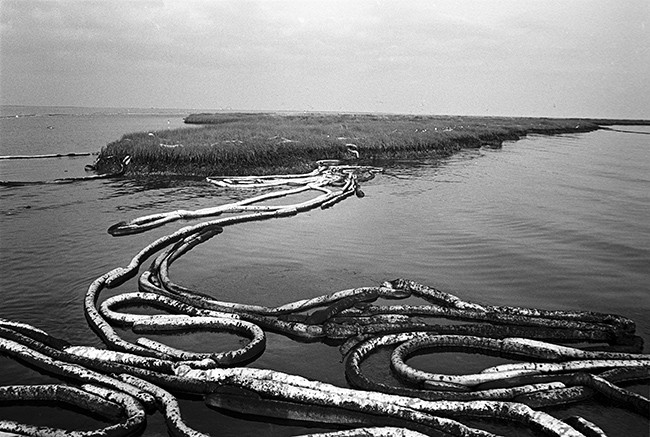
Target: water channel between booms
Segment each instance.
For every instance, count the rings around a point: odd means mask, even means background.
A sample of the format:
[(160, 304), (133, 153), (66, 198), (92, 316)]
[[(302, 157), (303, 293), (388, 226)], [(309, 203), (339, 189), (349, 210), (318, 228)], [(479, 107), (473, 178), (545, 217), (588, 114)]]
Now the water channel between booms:
[[(364, 184), (365, 198), (350, 198), (330, 209), (311, 211), (294, 217), (236, 225), (192, 251), (173, 265), (170, 276), (177, 283), (209, 293), (226, 301), (273, 305), (353, 287), (373, 285), (399, 277), (407, 277), (477, 302), (555, 309), (580, 309), (622, 314), (638, 322), (638, 335), (650, 341), (649, 247), (650, 157), (643, 137), (628, 134), (601, 131), (574, 136), (532, 137), (507, 145), (501, 150), (466, 150), (442, 162), (398, 161), (390, 164), (385, 173)], [(178, 182), (143, 185), (135, 181), (121, 180), (62, 185), (2, 188), (2, 241), (0, 288), (4, 296), (0, 316), (30, 323), (75, 343), (101, 345), (83, 318), (82, 299), (89, 282), (114, 267), (126, 265), (134, 254), (157, 237), (170, 233), (187, 223), (175, 223), (145, 234), (113, 239), (104, 232), (111, 224), (143, 215), (177, 209), (196, 209), (229, 202), (241, 195), (196, 182)], [(266, 352), (252, 366), (276, 369), (342, 385), (346, 383), (337, 348), (319, 343), (299, 343), (278, 335), (270, 335)], [(613, 435), (634, 434), (648, 424), (642, 420), (591, 403), (586, 415), (607, 417)], [(446, 356), (439, 360), (416, 359), (418, 364), (433, 370), (475, 371), (475, 360)], [(2, 357), (2, 384), (39, 382), (42, 377)], [(208, 334), (170, 340), (170, 344), (200, 349), (208, 338), (215, 347), (232, 344), (232, 339)], [(234, 436), (246, 430), (269, 430), (268, 426), (219, 417)], [(390, 379), (385, 359), (371, 362), (372, 370)], [(144, 435), (155, 435), (165, 429), (154, 420)], [(285, 436), (298, 431), (278, 425), (277, 433)], [(116, 291), (135, 291), (133, 280)], [(198, 419), (206, 427), (215, 419)]]

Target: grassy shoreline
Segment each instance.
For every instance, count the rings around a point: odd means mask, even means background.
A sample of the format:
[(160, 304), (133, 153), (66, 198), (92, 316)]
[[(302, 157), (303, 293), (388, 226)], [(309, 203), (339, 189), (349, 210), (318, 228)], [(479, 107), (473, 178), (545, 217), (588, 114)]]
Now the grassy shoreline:
[(192, 114), (185, 119), (186, 124), (196, 126), (171, 130), (128, 134), (101, 149), (96, 168), (101, 172), (110, 172), (113, 166), (126, 155), (131, 155), (132, 161), (126, 175), (158, 174), (187, 176), (234, 175), (283, 173), (308, 171), (316, 167), (315, 161), (322, 159), (348, 159), (347, 144), (355, 144), (360, 152), (360, 163), (370, 164), (378, 160), (418, 157), (446, 157), (464, 148), (500, 147), (505, 140), (515, 140), (529, 134), (550, 135), (593, 131), (611, 125), (633, 125), (650, 124), (648, 120), (567, 119), (507, 117), (440, 116), (319, 113), (218, 113), (214, 114)]

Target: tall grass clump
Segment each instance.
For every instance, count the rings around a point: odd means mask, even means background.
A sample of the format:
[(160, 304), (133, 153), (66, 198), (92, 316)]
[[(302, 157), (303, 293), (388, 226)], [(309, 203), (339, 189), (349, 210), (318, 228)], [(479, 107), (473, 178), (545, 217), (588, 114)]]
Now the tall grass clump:
[(98, 168), (126, 155), (131, 155), (132, 162), (128, 172), (132, 174), (172, 174), (193, 176), (259, 174), (305, 171), (314, 168), (318, 159), (347, 159), (347, 144), (355, 144), (361, 155), (361, 162), (400, 157), (428, 156), (439, 157), (447, 156), (463, 148), (484, 146), (499, 147), (503, 141), (517, 139), (527, 134), (550, 134), (591, 131), (599, 127), (598, 122), (581, 119), (479, 117), (317, 113), (301, 114), (254, 113), (191, 114), (184, 122), (198, 126), (157, 132), (128, 134), (104, 147), (100, 153)]

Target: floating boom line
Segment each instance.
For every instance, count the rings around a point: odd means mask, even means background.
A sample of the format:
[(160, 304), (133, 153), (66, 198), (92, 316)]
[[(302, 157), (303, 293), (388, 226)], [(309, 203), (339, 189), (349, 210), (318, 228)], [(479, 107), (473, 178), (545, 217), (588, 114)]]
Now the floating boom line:
[[(207, 406), (265, 417), (345, 425), (349, 430), (318, 434), (324, 436), (373, 435), (404, 436), (439, 435), (486, 437), (494, 434), (463, 423), (479, 418), (511, 421), (549, 436), (605, 435), (596, 424), (577, 416), (562, 420), (544, 412), (544, 408), (578, 402), (597, 395), (645, 417), (650, 416), (648, 399), (618, 384), (650, 380), (650, 355), (644, 354), (632, 320), (618, 315), (583, 311), (563, 311), (491, 305), (467, 301), (460, 297), (407, 279), (390, 280), (378, 286), (352, 288), (272, 307), (223, 301), (209, 291), (192, 290), (171, 280), (169, 267), (192, 249), (240, 223), (292, 216), (316, 208), (328, 208), (352, 195), (363, 196), (358, 182), (371, 178), (382, 169), (323, 161), (314, 172), (298, 175), (207, 178), (217, 188), (254, 190), (254, 196), (237, 202), (194, 211), (181, 210), (149, 215), (111, 226), (108, 233), (116, 236), (139, 233), (182, 219), (217, 218), (184, 227), (147, 245), (124, 267), (117, 267), (92, 281), (83, 302), (87, 321), (108, 349), (71, 344), (24, 323), (0, 319), (0, 353), (72, 383), (0, 387), (0, 402), (50, 401), (65, 403), (106, 419), (112, 425), (83, 433), (0, 420), (0, 431), (29, 435), (130, 435), (143, 429), (146, 415), (157, 409), (163, 416), (173, 436), (206, 436), (185, 423), (173, 392), (202, 395)], [(345, 374), (351, 387), (342, 387), (281, 372), (250, 366), (265, 350), (268, 331), (304, 341), (338, 343), (345, 360)], [(522, 362), (489, 368), (469, 375), (424, 372), (407, 364), (408, 357), (421, 352), (456, 351), (513, 357)], [(245, 338), (242, 346), (234, 350), (190, 352), (142, 336), (131, 342), (121, 337), (117, 327), (142, 335), (172, 331), (220, 330)], [(386, 348), (392, 349), (388, 365), (400, 383), (376, 381), (361, 370), (367, 356)], [(137, 276), (141, 266), (152, 257), (151, 266), (139, 275), (138, 291), (119, 293), (100, 301), (100, 294)], [(314, 191), (312, 200), (270, 207), (263, 201)], [(150, 307), (163, 312), (145, 315), (124, 311), (133, 305)], [(595, 343), (599, 351), (568, 347), (569, 343)], [(395, 305), (396, 301), (408, 298), (409, 305)], [(457, 323), (438, 323), (439, 318)]]
[(96, 152), (73, 152), (69, 153), (42, 154), (32, 155), (6, 155), (0, 156), (0, 160), (14, 160), (37, 159), (62, 158), (67, 157), (71, 157), (90, 156), (96, 154)]
[[(86, 181), (119, 177), (124, 175), (128, 166), (131, 162), (131, 157), (127, 154), (117, 164), (118, 168), (114, 171), (107, 173), (97, 174), (79, 177), (57, 178), (59, 179), (36, 181), (0, 181), (0, 186), (20, 186), (31, 185), (54, 184), (63, 184)], [(94, 165), (88, 165), (86, 170), (93, 170), (95, 169)]]

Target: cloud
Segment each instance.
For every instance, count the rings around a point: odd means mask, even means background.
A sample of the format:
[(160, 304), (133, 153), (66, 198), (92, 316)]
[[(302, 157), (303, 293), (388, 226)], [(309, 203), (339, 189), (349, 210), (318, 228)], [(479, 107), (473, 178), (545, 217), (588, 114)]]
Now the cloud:
[(420, 7), (408, 8), (395, 1), (377, 8), (375, 2), (328, 1), (212, 2), (48, 2), (8, 2), (8, 11), (3, 14), (3, 50), (7, 56), (29, 61), (34, 65), (49, 59), (48, 68), (58, 59), (81, 62), (92, 58), (103, 59), (110, 63), (165, 61), (200, 67), (234, 63), (246, 65), (300, 60), (318, 63), (336, 61), (358, 63), (372, 60), (376, 57), (414, 57), (454, 51), (456, 41), (470, 37), (479, 42), (484, 35), (470, 31), (461, 21), (440, 15), (426, 16), (431, 9), (426, 2)]
[[(367, 110), (472, 113), (514, 111), (524, 113), (553, 111), (553, 105), (544, 101), (569, 99), (561, 93), (574, 93), (573, 99), (593, 106), (594, 96), (609, 81), (622, 80), (617, 92), (606, 97), (610, 101), (648, 90), (641, 78), (648, 73), (647, 4), (640, 0), (621, 3), (607, 0), (564, 2), (487, 2), (367, 0), (175, 1), (1, 1), (1, 47), (0, 82), (4, 100), (57, 104), (171, 106), (227, 106), (245, 109), (300, 109)], [(566, 112), (580, 107), (563, 102)]]

